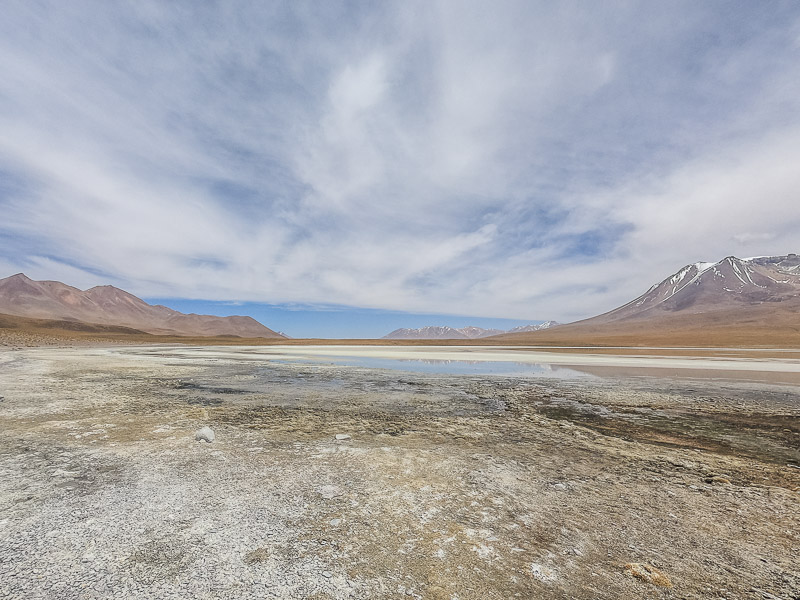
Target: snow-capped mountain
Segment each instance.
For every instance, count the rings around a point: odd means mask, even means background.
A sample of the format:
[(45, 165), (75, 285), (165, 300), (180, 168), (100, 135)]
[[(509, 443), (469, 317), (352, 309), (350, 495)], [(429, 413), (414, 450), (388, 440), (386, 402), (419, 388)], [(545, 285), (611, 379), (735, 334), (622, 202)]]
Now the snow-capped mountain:
[(623, 320), (650, 318), (667, 313), (682, 313), (697, 314), (739, 307), (796, 300), (800, 297), (800, 255), (790, 254), (785, 256), (761, 257), (742, 259), (730, 256), (716, 263), (700, 262), (688, 265), (673, 275), (653, 286), (641, 296), (616, 309), (590, 320), (598, 323)]
[(488, 329), (472, 326), (457, 329), (446, 326), (430, 326), (414, 329), (404, 328), (398, 329), (386, 335), (383, 339), (474, 339), (509, 333), (528, 331), (536, 331), (548, 328), (558, 324), (554, 321), (548, 321), (538, 325), (529, 325), (517, 327), (508, 331), (496, 329)]
[(517, 332), (495, 338), (499, 344), (628, 346), (685, 347), (750, 347), (775, 346), (785, 348), (800, 348), (800, 255), (790, 254), (784, 256), (769, 256), (741, 259), (731, 256), (716, 262), (700, 262), (687, 265), (623, 306), (595, 317), (541, 331)]
[(519, 326), (511, 329), (506, 332), (508, 333), (514, 333), (529, 332), (538, 331), (550, 328), (560, 324), (559, 322), (550, 320), (537, 325), (531, 325)]
[(466, 334), (454, 328), (446, 326), (428, 326), (416, 329), (404, 328), (399, 328), (384, 336), (384, 339), (470, 339)]

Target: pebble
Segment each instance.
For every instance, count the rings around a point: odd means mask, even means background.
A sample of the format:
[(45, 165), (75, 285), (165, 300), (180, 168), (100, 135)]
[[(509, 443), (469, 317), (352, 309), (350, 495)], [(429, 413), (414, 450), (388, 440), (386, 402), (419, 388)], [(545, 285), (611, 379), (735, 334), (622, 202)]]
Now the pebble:
[(330, 525), (335, 527), (340, 525), (342, 521), (342, 519), (338, 518), (333, 518), (335, 519), (331, 519), (329, 522)]
[(210, 427), (206, 426), (197, 431), (195, 434), (195, 441), (205, 441), (209, 443), (214, 442), (215, 438), (215, 433)]
[(352, 438), (351, 437), (349, 434), (336, 434), (335, 437), (336, 440), (340, 440), (340, 441), (344, 440), (348, 440)]

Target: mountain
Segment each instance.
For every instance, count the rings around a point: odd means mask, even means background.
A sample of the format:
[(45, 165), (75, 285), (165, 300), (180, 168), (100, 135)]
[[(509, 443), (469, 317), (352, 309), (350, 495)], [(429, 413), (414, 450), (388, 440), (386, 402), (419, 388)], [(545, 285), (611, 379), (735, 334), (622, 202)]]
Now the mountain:
[(507, 332), (499, 329), (488, 329), (472, 326), (457, 329), (446, 326), (429, 326), (416, 329), (400, 328), (386, 335), (382, 339), (475, 339), (515, 332), (526, 331), (536, 331), (548, 328), (558, 324), (554, 321), (548, 321), (539, 325), (529, 325), (517, 327)]
[(383, 337), (383, 339), (469, 339), (467, 335), (454, 328), (446, 326), (428, 326), (416, 329), (400, 328), (395, 330)]
[(56, 281), (35, 281), (21, 273), (0, 280), (0, 313), (31, 318), (63, 320), (126, 327), (154, 334), (216, 336), (227, 335), (273, 338), (281, 336), (250, 317), (244, 316), (221, 317), (209, 315), (185, 314), (160, 305), (150, 305), (134, 295), (112, 286), (97, 286), (84, 291)]
[(783, 256), (742, 259), (730, 256), (716, 263), (696, 263), (686, 266), (678, 272), (650, 288), (645, 294), (618, 308), (595, 318), (594, 322), (605, 322), (651, 318), (661, 314), (689, 313), (696, 314), (795, 300), (800, 296), (800, 255), (791, 254)]
[(553, 331), (528, 332), (502, 336), (499, 340), (511, 343), (584, 345), (674, 345), (701, 346), (740, 345), (773, 346), (779, 345), (800, 346), (800, 255), (789, 254), (784, 256), (768, 256), (742, 259), (730, 256), (714, 263), (702, 262), (690, 264), (653, 286), (639, 297), (609, 312), (584, 320), (560, 326)]
[(559, 322), (550, 320), (537, 325), (530, 325), (520, 326), (510, 329), (505, 333), (517, 333), (539, 331), (553, 327), (560, 324)]
[(473, 339), (492, 336), (503, 333), (503, 330), (495, 329), (486, 329), (474, 326), (469, 326), (455, 330), (466, 336), (469, 339)]

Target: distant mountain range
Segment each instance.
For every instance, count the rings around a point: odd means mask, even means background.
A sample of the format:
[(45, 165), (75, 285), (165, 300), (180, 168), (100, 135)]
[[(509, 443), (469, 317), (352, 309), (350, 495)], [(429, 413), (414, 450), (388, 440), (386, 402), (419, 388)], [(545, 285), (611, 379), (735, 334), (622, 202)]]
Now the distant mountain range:
[[(519, 327), (506, 331), (476, 327), (459, 328), (430, 326), (417, 329), (397, 329), (382, 338), (389, 340), (472, 340), (494, 336), (492, 343), (563, 345), (653, 345), (720, 346), (736, 345), (800, 347), (800, 255), (741, 258), (730, 256), (713, 263), (700, 262), (687, 265), (626, 304), (598, 316), (568, 324), (560, 324), (553, 321)], [(127, 292), (111, 286), (99, 286), (83, 291), (56, 281), (33, 281), (21, 273), (0, 281), (0, 314), (33, 319), (49, 319), (78, 324), (83, 323), (107, 329), (113, 327), (170, 335), (258, 337), (284, 339), (282, 335), (247, 316), (222, 317), (181, 313), (163, 306), (153, 306)]]
[(587, 344), (626, 344), (747, 345), (800, 344), (800, 255), (789, 254), (784, 256), (770, 256), (741, 259), (731, 256), (714, 263), (702, 262), (690, 264), (653, 286), (639, 297), (613, 310), (595, 317), (561, 326), (552, 331), (504, 335), (500, 339), (510, 343)]
[(430, 326), (414, 329), (404, 328), (396, 329), (381, 339), (475, 339), (510, 333), (538, 331), (558, 325), (556, 321), (547, 321), (542, 324), (519, 326), (507, 331), (496, 329), (488, 329), (472, 326), (461, 328), (454, 328), (447, 326)]
[(30, 318), (55, 319), (105, 325), (123, 326), (151, 334), (208, 336), (229, 335), (248, 337), (278, 338), (282, 336), (249, 316), (233, 316), (223, 317), (208, 315), (185, 314), (160, 305), (150, 305), (134, 295), (112, 286), (98, 286), (84, 291), (56, 281), (35, 281), (21, 273), (0, 280), (0, 313)]

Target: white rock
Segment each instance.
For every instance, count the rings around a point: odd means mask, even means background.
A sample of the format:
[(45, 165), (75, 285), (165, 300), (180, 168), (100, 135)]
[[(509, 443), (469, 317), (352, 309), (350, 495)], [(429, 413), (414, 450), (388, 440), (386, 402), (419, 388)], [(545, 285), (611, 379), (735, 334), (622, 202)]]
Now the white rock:
[(342, 521), (340, 518), (333, 518), (335, 519), (331, 519), (329, 522), (330, 525), (335, 527), (340, 525)]
[(318, 489), (320, 495), (324, 498), (329, 499), (342, 495), (342, 491), (339, 487), (332, 485), (325, 485)]
[(213, 431), (210, 427), (206, 426), (197, 431), (195, 434), (195, 441), (205, 441), (211, 444), (215, 439), (215, 435)]
[(348, 434), (336, 434), (335, 437), (336, 440), (346, 440), (351, 439), (351, 436)]

